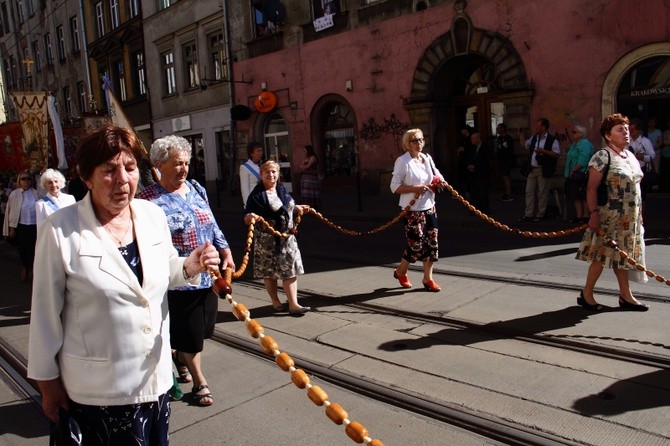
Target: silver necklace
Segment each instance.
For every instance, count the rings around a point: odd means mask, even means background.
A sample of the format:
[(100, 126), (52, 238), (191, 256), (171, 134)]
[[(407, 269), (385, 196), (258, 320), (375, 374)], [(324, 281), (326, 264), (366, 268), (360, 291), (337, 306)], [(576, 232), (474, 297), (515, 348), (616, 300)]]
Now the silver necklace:
[(105, 228), (109, 235), (113, 237), (118, 243), (119, 247), (123, 246), (123, 241), (126, 237), (129, 231), (132, 226), (132, 218), (127, 226), (125, 231), (121, 238), (122, 239), (117, 238), (105, 225)]

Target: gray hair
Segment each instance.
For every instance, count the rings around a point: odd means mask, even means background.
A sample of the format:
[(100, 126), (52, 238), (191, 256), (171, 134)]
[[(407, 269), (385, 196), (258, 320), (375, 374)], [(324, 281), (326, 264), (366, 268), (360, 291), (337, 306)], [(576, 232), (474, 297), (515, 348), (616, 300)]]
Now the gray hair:
[(582, 138), (586, 138), (588, 132), (585, 126), (581, 125), (574, 125), (574, 129), (578, 131), (576, 132), (579, 132)]
[(150, 158), (153, 164), (163, 163), (169, 159), (169, 151), (174, 150), (187, 155), (190, 159), (192, 151), (192, 148), (188, 140), (180, 136), (174, 135), (169, 135), (158, 139), (153, 142), (150, 149)]
[(65, 187), (66, 182), (65, 178), (61, 172), (55, 169), (49, 168), (41, 175), (40, 180), (40, 186), (46, 190), (46, 183), (51, 180), (53, 180), (58, 184), (61, 189)]

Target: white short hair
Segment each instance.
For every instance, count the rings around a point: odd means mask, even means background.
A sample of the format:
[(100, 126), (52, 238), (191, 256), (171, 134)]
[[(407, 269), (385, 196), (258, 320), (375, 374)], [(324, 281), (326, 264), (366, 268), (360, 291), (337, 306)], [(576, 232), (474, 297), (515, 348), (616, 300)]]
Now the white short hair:
[(53, 180), (58, 183), (60, 188), (64, 188), (66, 184), (65, 178), (61, 172), (55, 169), (49, 168), (41, 175), (40, 180), (40, 186), (44, 189), (46, 189), (46, 183), (51, 180)]
[(169, 156), (169, 150), (176, 150), (181, 153), (186, 154), (190, 159), (192, 151), (192, 148), (188, 140), (180, 136), (174, 135), (169, 135), (158, 139), (153, 142), (150, 149), (150, 157), (153, 164), (162, 163), (168, 160)]

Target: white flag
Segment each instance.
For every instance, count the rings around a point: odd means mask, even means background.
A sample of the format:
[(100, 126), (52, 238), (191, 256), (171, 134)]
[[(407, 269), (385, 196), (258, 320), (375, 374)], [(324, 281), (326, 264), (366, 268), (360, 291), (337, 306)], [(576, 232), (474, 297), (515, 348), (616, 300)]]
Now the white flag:
[(55, 136), (59, 170), (64, 170), (68, 168), (67, 160), (65, 155), (63, 131), (56, 106), (56, 98), (50, 94), (47, 98), (47, 106), (53, 127)]

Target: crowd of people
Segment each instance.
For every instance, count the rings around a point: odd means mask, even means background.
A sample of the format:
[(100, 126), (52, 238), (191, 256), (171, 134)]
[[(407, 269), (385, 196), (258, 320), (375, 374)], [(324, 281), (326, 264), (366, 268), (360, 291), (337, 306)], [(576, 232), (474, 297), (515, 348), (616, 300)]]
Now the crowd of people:
[[(45, 415), (55, 423), (64, 410), (86, 429), (87, 435), (103, 444), (126, 444), (131, 438), (154, 444), (167, 444), (170, 390), (175, 384), (174, 365), (179, 382), (192, 384), (190, 399), (195, 405), (208, 406), (215, 402), (201, 367), (204, 341), (213, 335), (219, 302), (211, 290), (213, 269), (236, 269), (231, 249), (214, 216), (204, 186), (188, 178), (192, 148), (187, 140), (174, 134), (155, 140), (150, 149), (150, 162), (159, 173), (157, 182), (139, 190), (141, 163), (147, 158), (135, 133), (109, 124), (84, 136), (77, 150), (77, 175), (87, 192), (78, 198), (65, 192), (68, 185), (61, 171), (49, 169), (40, 174), (21, 171), (13, 182), (1, 181), (3, 234), (16, 244), (21, 262), (21, 280), (28, 281), (34, 266), (51, 279), (33, 281), (28, 374), (40, 387)], [(648, 278), (606, 243), (616, 239), (619, 247), (643, 265), (645, 248), (642, 212), (645, 193), (645, 178), (655, 165), (657, 154), (664, 156), (664, 133), (651, 131), (649, 139), (641, 135), (642, 123), (614, 113), (603, 120), (599, 132), (606, 145), (595, 151), (584, 126), (574, 124), (565, 154), (564, 186), (567, 199), (574, 206), (575, 222), (588, 224), (575, 258), (588, 262), (585, 284), (576, 303), (590, 312), (604, 310), (593, 295), (596, 282), (605, 268), (612, 269), (619, 285), (621, 310), (646, 311), (650, 308), (635, 299), (628, 281), (644, 281)], [(263, 161), (263, 145), (252, 141), (247, 148), (249, 159), (239, 167), (245, 226), (254, 224), (252, 276), (262, 280), (274, 311), (301, 317), (313, 309), (298, 302), (298, 276), (305, 272), (295, 232), (295, 213), (320, 205), (318, 158), (312, 146), (305, 146), (301, 195), (304, 203), (299, 205), (280, 181), (280, 165), (274, 160)], [(421, 128), (407, 130), (402, 138), (403, 154), (395, 160), (390, 188), (399, 197), (398, 206), (406, 211), (402, 217), (405, 247), (393, 276), (402, 288), (411, 288), (410, 265), (420, 260), (423, 267), (422, 286), (428, 292), (442, 291), (433, 276), (433, 265), (439, 258), (436, 186), (446, 181), (426, 147), (426, 140)], [(514, 142), (501, 122), (493, 145), (487, 143), (476, 129), (468, 129), (463, 151), (468, 196), (479, 210), (488, 211), (493, 163), (496, 159), (504, 189), (503, 201), (513, 200), (510, 176), (516, 161)], [(545, 117), (536, 121), (534, 135), (522, 139), (527, 174), (524, 222), (545, 218), (547, 178), (554, 175), (561, 149)], [(280, 298), (278, 280), (283, 287), (285, 302)]]

